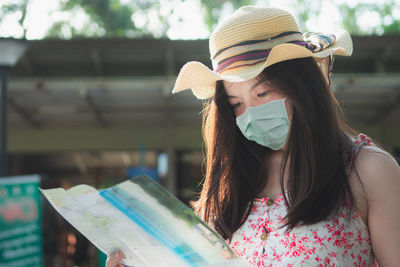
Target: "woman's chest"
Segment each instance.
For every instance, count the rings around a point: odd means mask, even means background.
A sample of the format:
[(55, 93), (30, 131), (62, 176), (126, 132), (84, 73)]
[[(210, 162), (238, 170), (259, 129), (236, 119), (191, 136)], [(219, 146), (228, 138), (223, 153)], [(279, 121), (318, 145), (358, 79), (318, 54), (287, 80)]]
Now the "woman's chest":
[(286, 214), (286, 207), (282, 202), (284, 197), (278, 196), (273, 204), (266, 199), (261, 203), (255, 203), (253, 209), (246, 222), (235, 233), (230, 244), (232, 248), (238, 256), (245, 259), (249, 262), (258, 266), (276, 266), (280, 264), (317, 265), (326, 261), (333, 262), (341, 260), (335, 263), (343, 266), (350, 261), (352, 266), (354, 262), (365, 263), (367, 267), (371, 257), (371, 251), (369, 235), (367, 230), (356, 213), (349, 222), (345, 220), (346, 214), (342, 213), (337, 218), (324, 220), (316, 224), (297, 227), (290, 232), (284, 231), (287, 229), (282, 227), (285, 222), (284, 218)]

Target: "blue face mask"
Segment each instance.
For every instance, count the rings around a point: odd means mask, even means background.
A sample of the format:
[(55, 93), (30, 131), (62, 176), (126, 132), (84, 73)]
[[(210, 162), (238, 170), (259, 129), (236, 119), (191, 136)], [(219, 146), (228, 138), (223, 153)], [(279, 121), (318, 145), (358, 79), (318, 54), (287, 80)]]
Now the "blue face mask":
[(278, 150), (282, 148), (285, 143), (290, 126), (285, 105), (285, 98), (279, 100), (275, 100), (255, 107), (248, 107), (245, 112), (236, 118), (236, 123), (243, 134), (247, 139), (274, 150)]

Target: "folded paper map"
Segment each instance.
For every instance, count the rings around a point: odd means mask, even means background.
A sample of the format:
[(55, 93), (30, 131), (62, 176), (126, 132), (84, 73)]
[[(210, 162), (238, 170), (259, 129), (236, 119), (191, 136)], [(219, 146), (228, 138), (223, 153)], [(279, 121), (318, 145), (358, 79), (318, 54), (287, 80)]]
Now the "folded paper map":
[(108, 255), (117, 250), (121, 250), (125, 256), (122, 263), (129, 266), (218, 266), (231, 265), (225, 263), (238, 261), (236, 256), (223, 239), (198, 217), (194, 214), (192, 210), (158, 184), (146, 176), (139, 176), (103, 190), (99, 191), (88, 185), (78, 185), (66, 190), (60, 188), (41, 190), (42, 193), (59, 213), (91, 242), (103, 252)]

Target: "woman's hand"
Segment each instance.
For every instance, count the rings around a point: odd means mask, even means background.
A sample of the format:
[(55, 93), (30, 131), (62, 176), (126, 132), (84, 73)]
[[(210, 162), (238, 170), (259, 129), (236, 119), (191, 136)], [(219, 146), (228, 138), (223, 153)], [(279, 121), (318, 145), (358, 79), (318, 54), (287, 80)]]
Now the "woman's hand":
[(123, 258), (124, 258), (124, 254), (120, 251), (117, 251), (109, 255), (108, 256), (106, 262), (106, 267), (122, 267), (125, 265), (121, 264), (120, 263)]

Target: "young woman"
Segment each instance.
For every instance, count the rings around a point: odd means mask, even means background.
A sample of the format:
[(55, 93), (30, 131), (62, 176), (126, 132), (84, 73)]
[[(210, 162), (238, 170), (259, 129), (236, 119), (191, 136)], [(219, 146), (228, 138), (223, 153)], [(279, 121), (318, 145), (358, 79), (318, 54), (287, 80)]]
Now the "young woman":
[(205, 109), (203, 129), (207, 148), (207, 170), (202, 192), (196, 206), (197, 213), (225, 238), (237, 255), (245, 261), (258, 266), (373, 266), (398, 266), (400, 259), (400, 169), (394, 159), (363, 134), (357, 136), (342, 120), (340, 108), (329, 86), (329, 61), (333, 55), (349, 56), (352, 52), (352, 42), (347, 32), (341, 31), (331, 34), (308, 35), (304, 40), (292, 15), (281, 9), (249, 6), (240, 9), (222, 23), (212, 34), (210, 40), (210, 50), (214, 71), (198, 62), (190, 62), (183, 67), (179, 75), (173, 93), (190, 88), (198, 98), (211, 98)]

